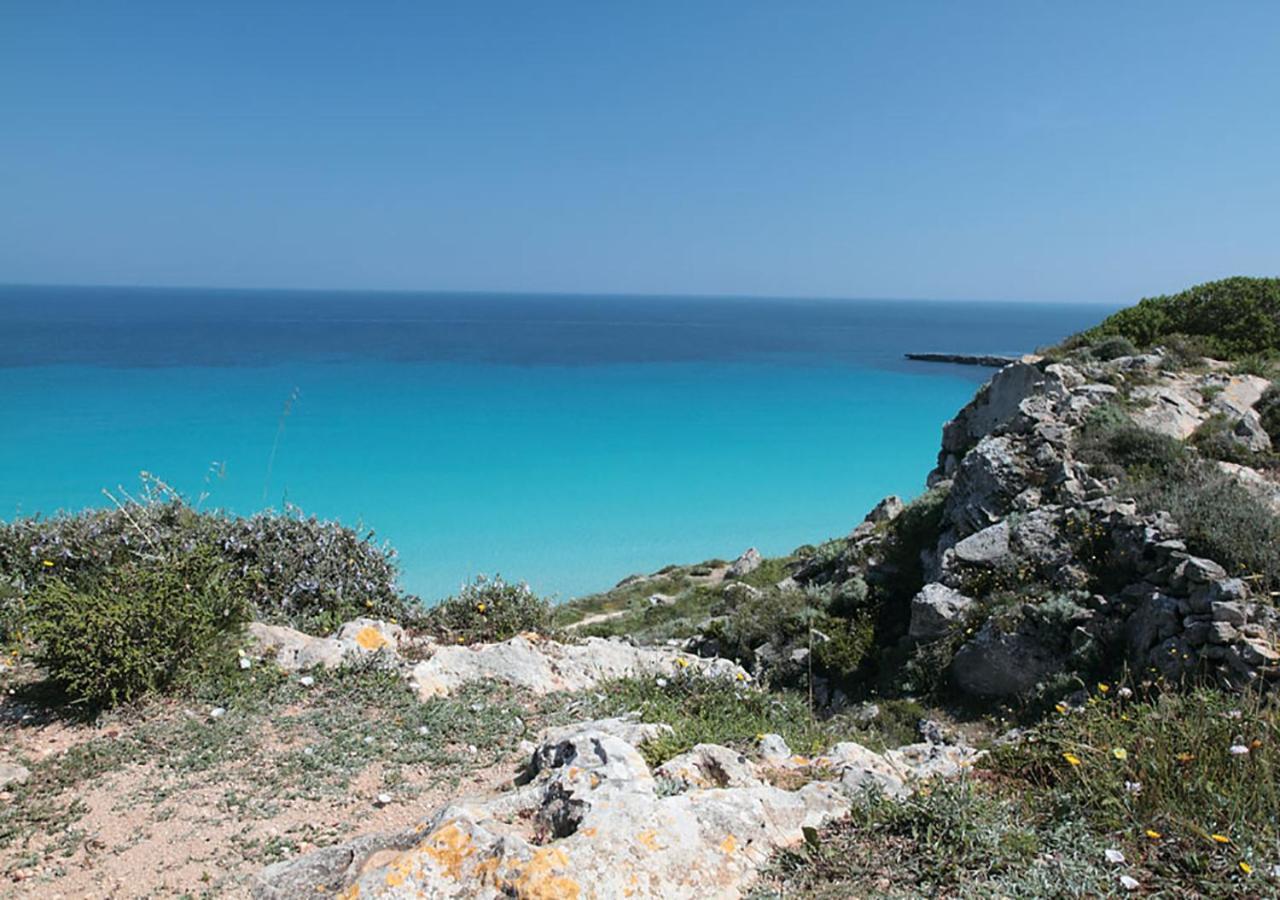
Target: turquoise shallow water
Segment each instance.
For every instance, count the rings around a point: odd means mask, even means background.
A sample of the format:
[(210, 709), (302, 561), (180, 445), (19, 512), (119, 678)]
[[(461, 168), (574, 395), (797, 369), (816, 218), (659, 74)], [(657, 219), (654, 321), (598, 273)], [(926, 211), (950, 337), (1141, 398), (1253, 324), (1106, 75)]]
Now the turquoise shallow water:
[[(253, 316), (222, 321), (229, 334), (217, 340), (259, 355), (179, 352), (188, 318), (66, 318), (58, 304), (11, 289), (0, 308), (25, 354), (0, 369), (0, 511), (11, 516), (103, 504), (101, 487), (135, 489), (139, 470), (153, 471), (192, 497), (208, 491), (206, 504), (245, 513), (288, 502), (317, 515), (372, 527), (400, 551), (405, 587), (428, 598), (442, 596), (475, 573), (502, 573), (564, 598), (608, 586), (625, 575), (673, 562), (732, 556), (751, 544), (770, 554), (847, 532), (884, 493), (916, 494), (936, 454), (940, 426), (972, 393), (986, 371), (899, 363), (903, 349), (1026, 350), (1100, 317), (1097, 307), (1060, 308), (1044, 321), (1007, 312), (965, 335), (930, 332), (928, 315), (876, 339), (873, 309), (855, 341), (831, 341), (831, 322), (814, 325), (812, 346), (754, 347), (746, 331), (727, 351), (713, 339), (702, 360), (695, 348), (663, 360), (618, 332), (660, 329), (697, 336), (688, 309), (664, 311), (658, 324), (589, 322), (572, 341), (601, 348), (589, 335), (606, 330), (617, 346), (600, 359), (587, 352), (557, 356), (565, 338), (507, 318), (479, 330), (491, 351), (496, 333), (524, 351), (546, 344), (537, 359), (508, 352), (387, 354), (370, 350), (395, 341), (342, 342), (343, 322), (332, 322), (333, 348), (311, 334), (293, 346), (254, 328)], [(770, 307), (759, 333), (777, 333), (787, 314)], [(153, 359), (156, 340), (172, 358)], [(398, 334), (413, 328), (398, 319), (390, 325)], [(283, 404), (297, 392), (280, 431)], [(809, 340), (798, 325), (791, 344)], [(139, 328), (148, 339), (131, 349)]]

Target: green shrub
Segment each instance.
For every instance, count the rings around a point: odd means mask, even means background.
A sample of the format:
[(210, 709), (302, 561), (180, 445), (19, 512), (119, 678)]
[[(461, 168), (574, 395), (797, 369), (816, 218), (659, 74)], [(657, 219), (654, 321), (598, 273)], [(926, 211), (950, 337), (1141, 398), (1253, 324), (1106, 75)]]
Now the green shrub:
[(1280, 590), (1280, 519), (1238, 482), (1212, 464), (1190, 459), (1167, 477), (1139, 480), (1134, 486), (1135, 497), (1146, 510), (1167, 510), (1179, 524), (1190, 553), (1214, 559), (1233, 573), (1250, 579), (1256, 587), (1265, 590)]
[(1168, 478), (1187, 458), (1185, 447), (1176, 439), (1141, 427), (1132, 422), (1124, 412), (1116, 406), (1108, 405), (1095, 410), (1089, 417), (1077, 438), (1076, 456), (1079, 460), (1097, 468), (1099, 474), (1112, 476), (1126, 474), (1136, 477)]
[(1247, 465), (1259, 465), (1262, 461), (1257, 454), (1233, 436), (1233, 423), (1224, 413), (1215, 413), (1198, 426), (1187, 442), (1208, 459), (1218, 460)]
[(265, 513), (247, 519), (196, 510), (170, 494), (158, 500), (125, 503), (122, 507), (53, 517), (21, 519), (0, 525), (0, 575), (9, 577), (23, 595), (51, 574), (83, 584), (108, 577), (117, 567), (144, 559), (174, 558), (198, 545), (212, 548), (227, 564), (229, 573), (253, 604), (259, 619), (325, 635), (342, 623), (362, 614), (391, 619), (407, 616), (413, 605), (397, 593), (394, 552), (339, 524), (305, 517), (293, 509), (283, 514)]
[(232, 658), (234, 648), (252, 611), (225, 564), (209, 546), (197, 546), (176, 559), (150, 562), (131, 561), (116, 567), (103, 577), (80, 581), (53, 576), (43, 581), (31, 595), (28, 620), (37, 662), (71, 699), (97, 706), (113, 705), (177, 686)]
[(1175, 335), (1185, 336), (1206, 354), (1224, 358), (1234, 358), (1255, 354), (1272, 354), (1280, 350), (1280, 279), (1234, 277), (1196, 286), (1175, 295), (1142, 299), (1137, 305), (1119, 311), (1082, 335), (1085, 342), (1094, 343), (1108, 336), (1122, 336), (1141, 348), (1169, 344)]
[(1091, 357), (1104, 361), (1109, 361), (1122, 357), (1136, 355), (1137, 349), (1128, 338), (1118, 335), (1104, 336), (1095, 343), (1088, 347), (1088, 352)]
[(499, 576), (491, 578), (481, 575), (472, 582), (463, 586), (459, 593), (446, 599), (426, 612), (418, 622), (419, 627), (444, 641), (458, 643), (496, 642), (506, 640), (523, 632), (548, 632), (552, 625), (552, 607), (548, 600), (534, 594), (527, 584), (508, 583)]

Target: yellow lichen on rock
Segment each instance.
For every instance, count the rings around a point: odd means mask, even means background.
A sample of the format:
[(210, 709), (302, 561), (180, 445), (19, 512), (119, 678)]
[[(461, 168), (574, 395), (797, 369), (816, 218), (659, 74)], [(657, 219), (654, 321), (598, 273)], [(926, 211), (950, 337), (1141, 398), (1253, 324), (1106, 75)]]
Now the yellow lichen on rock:
[(727, 855), (733, 854), (737, 848), (737, 842), (735, 836), (731, 834), (729, 834), (720, 845), (720, 850)]
[(455, 822), (449, 822), (436, 830), (425, 839), (418, 849), (424, 853), (440, 867), (446, 877), (456, 880), (461, 876), (463, 863), (477, 852), (470, 835), (460, 829)]
[(355, 636), (355, 640), (358, 646), (364, 650), (369, 651), (374, 651), (386, 646), (389, 642), (375, 626), (367, 625), (359, 630)]
[(578, 900), (581, 894), (581, 887), (576, 880), (561, 873), (569, 866), (568, 856), (563, 848), (549, 847), (537, 850), (528, 861), (513, 869), (513, 876), (509, 885), (515, 895), (523, 900)]

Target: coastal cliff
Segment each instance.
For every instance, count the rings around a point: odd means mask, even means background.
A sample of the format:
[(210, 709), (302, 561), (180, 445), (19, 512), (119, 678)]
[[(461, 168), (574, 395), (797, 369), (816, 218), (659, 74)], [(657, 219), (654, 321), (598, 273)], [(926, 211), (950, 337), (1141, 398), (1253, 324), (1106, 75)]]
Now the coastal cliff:
[[(8, 662), (0, 788), (10, 795), (0, 835), (8, 878), (25, 889), (128, 895), (192, 889), (265, 898), (317, 896), (458, 897), (1081, 896), (1129, 891), (1254, 896), (1280, 891), (1278, 843), (1280, 631), (1280, 398), (1272, 385), (1280, 324), (1280, 280), (1232, 279), (1144, 303), (1057, 347), (1004, 365), (943, 428), (937, 462), (912, 501), (886, 496), (845, 535), (774, 558), (756, 552), (629, 577), (608, 592), (555, 607), (520, 584), (481, 578), (429, 611), (396, 594), (391, 553), (334, 524), (267, 516), (245, 521), (197, 513), (170, 494), (108, 513), (5, 526), (0, 539)], [(102, 860), (90, 840), (69, 841), (68, 865), (52, 862), (62, 832), (98, 835), (122, 804), (141, 838)], [(118, 656), (104, 635), (163, 634)], [(178, 832), (218, 842), (210, 864)], [(42, 722), (68, 750), (45, 754)], [(217, 812), (200, 819), (198, 798), (213, 796)], [(135, 846), (170, 862), (148, 867)]]

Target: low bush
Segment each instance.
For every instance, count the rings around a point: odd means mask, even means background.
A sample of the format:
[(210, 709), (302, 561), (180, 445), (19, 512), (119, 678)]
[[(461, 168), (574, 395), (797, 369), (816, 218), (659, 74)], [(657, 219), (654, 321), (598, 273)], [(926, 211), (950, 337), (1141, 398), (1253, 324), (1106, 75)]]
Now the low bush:
[(29, 591), (51, 572), (82, 585), (107, 577), (118, 567), (140, 561), (172, 559), (199, 545), (210, 549), (227, 564), (229, 575), (251, 601), (258, 618), (316, 634), (329, 634), (340, 624), (362, 614), (393, 620), (407, 615), (414, 606), (397, 592), (394, 552), (373, 542), (373, 533), (362, 536), (340, 524), (304, 517), (294, 509), (283, 514), (265, 513), (247, 519), (196, 510), (170, 493), (159, 499), (126, 503), (119, 507), (48, 518), (27, 518), (0, 525), (0, 576), (7, 576), (20, 595)]
[(1233, 423), (1224, 413), (1214, 413), (1197, 428), (1187, 441), (1203, 456), (1210, 459), (1255, 466), (1270, 462), (1253, 451), (1233, 436)]
[(1090, 464), (1100, 474), (1106, 476), (1126, 475), (1137, 478), (1169, 478), (1186, 460), (1188, 455), (1183, 444), (1175, 439), (1136, 425), (1123, 410), (1109, 404), (1092, 412), (1077, 438), (1076, 456), (1080, 461)]
[(1094, 343), (1111, 336), (1122, 337), (1143, 348), (1174, 343), (1175, 336), (1183, 336), (1204, 354), (1229, 359), (1255, 354), (1273, 354), (1280, 350), (1280, 279), (1235, 277), (1196, 286), (1175, 295), (1142, 299), (1137, 305), (1121, 310), (1080, 336), (1085, 342)]
[(552, 607), (548, 600), (534, 594), (527, 584), (506, 583), (499, 575), (491, 578), (482, 575), (462, 587), (458, 594), (444, 600), (421, 616), (416, 625), (441, 640), (452, 643), (471, 643), (503, 641), (523, 632), (548, 632), (552, 625)]
[(149, 693), (170, 689), (234, 659), (233, 649), (250, 617), (251, 606), (225, 563), (211, 547), (200, 544), (175, 559), (156, 564), (131, 561), (114, 568), (103, 577), (86, 579), (52, 576), (42, 581), (30, 595), (29, 629), (36, 651), (36, 661), (72, 700), (102, 707), (127, 702)]
[[(1261, 890), (1280, 840), (1280, 709), (1275, 698), (1256, 694), (1237, 695), (1204, 688), (1190, 692), (1162, 691), (1151, 683), (1130, 688), (1099, 684), (1086, 704), (1054, 716), (1035, 730), (1031, 740), (995, 751), (993, 767), (1055, 796), (1059, 805), (1087, 819), (1096, 831), (1118, 835), (1165, 885), (1199, 890), (1210, 896), (1239, 891)], [(1257, 879), (1244, 877), (1256, 869)]]
[(1211, 464), (1190, 459), (1168, 478), (1139, 480), (1134, 486), (1135, 497), (1146, 510), (1167, 510), (1179, 524), (1190, 552), (1213, 559), (1235, 574), (1249, 579), (1255, 587), (1267, 591), (1280, 589), (1280, 519), (1237, 481)]

